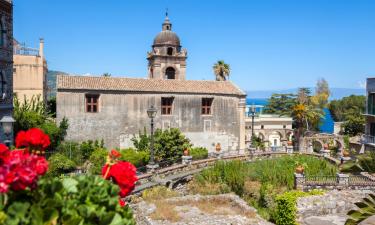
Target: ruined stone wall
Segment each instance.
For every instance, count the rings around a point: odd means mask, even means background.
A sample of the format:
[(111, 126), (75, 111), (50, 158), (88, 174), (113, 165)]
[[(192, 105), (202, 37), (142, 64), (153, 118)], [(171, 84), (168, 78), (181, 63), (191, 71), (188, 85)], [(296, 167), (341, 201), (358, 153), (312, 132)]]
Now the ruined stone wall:
[[(142, 93), (108, 92), (93, 92), (100, 95), (99, 100), (99, 113), (85, 113), (85, 92), (81, 91), (65, 91), (59, 90), (57, 94), (57, 120), (61, 121), (64, 116), (69, 120), (69, 126), (67, 140), (80, 141), (91, 139), (104, 139), (105, 145), (110, 148), (115, 147), (125, 148), (132, 145), (131, 138), (146, 128), (149, 133), (150, 121), (147, 115), (147, 110), (152, 104), (158, 109), (158, 113), (155, 119), (155, 128), (159, 128), (166, 129), (170, 127), (175, 127), (180, 129), (192, 142), (196, 146), (203, 146), (208, 148), (210, 152), (214, 151), (215, 143), (221, 143), (223, 151), (226, 147), (232, 150), (243, 147), (244, 137), (241, 139), (240, 134), (242, 125), (244, 131), (244, 122), (241, 118), (243, 110), (240, 98), (231, 96), (209, 95), (169, 94), (152, 93), (148, 94)], [(161, 97), (174, 97), (172, 115), (161, 115)], [(213, 97), (212, 111), (212, 115), (201, 115), (201, 99), (206, 97)]]

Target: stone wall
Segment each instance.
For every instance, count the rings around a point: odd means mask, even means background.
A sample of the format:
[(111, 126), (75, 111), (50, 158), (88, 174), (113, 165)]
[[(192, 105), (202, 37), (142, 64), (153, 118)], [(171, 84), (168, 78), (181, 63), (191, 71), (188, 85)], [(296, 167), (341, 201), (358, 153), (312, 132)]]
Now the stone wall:
[[(147, 110), (152, 104), (159, 110), (155, 119), (155, 128), (166, 129), (172, 127), (179, 128), (192, 142), (196, 146), (203, 146), (209, 149), (210, 153), (214, 151), (216, 143), (220, 143), (223, 150), (243, 149), (245, 136), (244, 131), (244, 103), (239, 97), (218, 95), (163, 94), (157, 93), (105, 92), (88, 92), (91, 94), (100, 94), (99, 101), (99, 113), (85, 113), (85, 91), (63, 91), (59, 90), (57, 94), (57, 120), (61, 121), (64, 116), (69, 120), (69, 126), (67, 140), (80, 141), (98, 139), (104, 139), (106, 147), (111, 148), (117, 147), (124, 148), (132, 146), (131, 138), (136, 135), (145, 128), (149, 132), (150, 124), (150, 120), (147, 115)], [(161, 115), (160, 111), (161, 107), (161, 97), (174, 97), (172, 115)], [(212, 106), (212, 115), (201, 115), (201, 104), (202, 98), (213, 97), (214, 99)]]
[[(338, 222), (338, 224), (344, 224), (347, 217), (347, 212), (353, 209), (357, 209), (354, 203), (359, 202), (370, 193), (374, 193), (368, 190), (346, 191), (336, 191), (329, 191), (322, 195), (317, 195), (304, 197), (297, 199), (297, 220), (299, 224), (318, 224), (318, 221), (328, 219), (326, 220), (332, 221), (334, 217)], [(335, 224), (334, 222), (329, 224)]]

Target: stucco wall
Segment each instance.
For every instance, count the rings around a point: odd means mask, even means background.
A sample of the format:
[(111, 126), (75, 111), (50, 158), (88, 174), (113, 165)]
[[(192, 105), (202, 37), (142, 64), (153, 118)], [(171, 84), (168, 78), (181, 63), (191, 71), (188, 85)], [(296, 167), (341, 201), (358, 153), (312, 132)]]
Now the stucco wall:
[[(81, 91), (70, 92), (59, 90), (57, 94), (57, 120), (60, 121), (64, 117), (68, 118), (69, 122), (69, 126), (67, 140), (81, 141), (91, 139), (103, 139), (107, 148), (120, 147), (122, 148), (131, 146), (130, 139), (145, 127), (149, 132), (150, 121), (147, 115), (147, 108), (153, 104), (159, 110), (155, 120), (155, 127), (160, 128), (177, 127), (197, 146), (206, 146), (210, 151), (214, 151), (213, 143), (220, 143), (223, 149), (230, 147), (231, 151), (243, 147), (245, 134), (240, 135), (242, 125), (244, 131), (244, 121), (239, 118), (244, 114), (244, 107), (239, 103), (243, 100), (237, 97), (212, 95), (165, 94), (152, 94), (104, 92), (100, 93), (98, 113), (86, 113), (84, 108), (85, 102), (85, 92)], [(172, 115), (160, 115), (161, 101), (161, 97), (174, 97)], [(212, 115), (201, 115), (201, 99), (204, 97), (213, 97), (214, 99), (212, 106)], [(208, 127), (208, 123), (211, 123), (211, 128)]]
[(47, 69), (47, 65), (45, 61), (41, 56), (25, 55), (14, 55), (14, 71), (13, 88), (19, 99), (22, 101), (25, 95), (27, 99), (31, 99), (32, 96), (40, 95), (41, 100), (44, 100), (46, 98), (47, 90), (46, 79)]

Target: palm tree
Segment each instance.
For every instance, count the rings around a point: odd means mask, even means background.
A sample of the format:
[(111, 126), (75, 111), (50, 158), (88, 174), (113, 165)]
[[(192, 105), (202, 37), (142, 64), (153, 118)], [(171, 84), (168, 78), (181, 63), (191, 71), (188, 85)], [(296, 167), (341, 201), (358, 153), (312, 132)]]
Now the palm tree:
[(224, 81), (228, 78), (229, 80), (230, 68), (229, 64), (227, 64), (222, 60), (218, 60), (217, 63), (214, 64), (213, 69), (214, 73), (216, 77), (216, 81)]

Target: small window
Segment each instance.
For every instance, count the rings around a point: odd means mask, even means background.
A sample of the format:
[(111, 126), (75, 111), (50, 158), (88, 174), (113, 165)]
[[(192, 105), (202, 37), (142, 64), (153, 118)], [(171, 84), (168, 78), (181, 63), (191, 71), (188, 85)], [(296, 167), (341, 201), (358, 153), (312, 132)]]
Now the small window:
[(99, 95), (86, 95), (86, 112), (93, 113), (97, 113), (99, 109)]
[(264, 129), (264, 125), (261, 125), (261, 129)]
[(283, 129), (286, 129), (286, 125), (283, 125)]
[(211, 113), (211, 108), (213, 100), (213, 98), (202, 98), (202, 114), (205, 115), (210, 115)]
[(168, 47), (167, 50), (167, 54), (171, 56), (172, 54), (173, 56), (173, 48), (172, 47)]
[(172, 113), (173, 98), (171, 97), (167, 98), (161, 98), (161, 111), (162, 115), (171, 115)]

